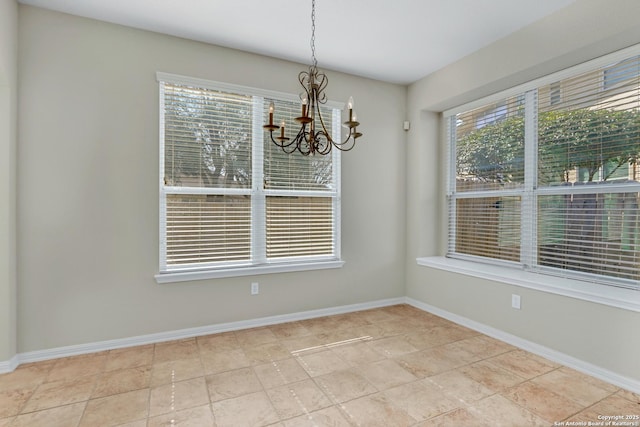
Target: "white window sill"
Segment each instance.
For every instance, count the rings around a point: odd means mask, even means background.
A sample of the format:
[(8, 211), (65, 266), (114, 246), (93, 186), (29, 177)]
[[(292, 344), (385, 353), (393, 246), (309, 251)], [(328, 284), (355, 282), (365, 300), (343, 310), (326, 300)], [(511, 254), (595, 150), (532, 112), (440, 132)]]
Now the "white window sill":
[(598, 284), (572, 279), (558, 277), (492, 265), (482, 264), (473, 262), (442, 257), (424, 257), (415, 259), (419, 265), (462, 274), (474, 277), (492, 280), (508, 284), (569, 297), (632, 311), (640, 312), (640, 291)]
[(235, 267), (215, 270), (200, 270), (160, 273), (155, 275), (156, 282), (160, 284), (167, 283), (232, 277), (279, 273), (303, 271), (340, 268), (346, 263), (341, 260), (333, 260), (331, 261), (322, 261), (298, 263), (287, 263), (252, 266)]

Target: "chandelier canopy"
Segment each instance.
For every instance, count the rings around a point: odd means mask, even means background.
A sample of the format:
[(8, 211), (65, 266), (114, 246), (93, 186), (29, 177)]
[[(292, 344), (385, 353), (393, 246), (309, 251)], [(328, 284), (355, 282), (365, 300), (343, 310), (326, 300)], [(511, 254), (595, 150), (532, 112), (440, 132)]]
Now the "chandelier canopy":
[(285, 137), (285, 128), (286, 124), (284, 119), (279, 127), (281, 135), (274, 137), (273, 133), (279, 128), (273, 122), (275, 107), (272, 101), (269, 107), (269, 122), (262, 127), (268, 131), (272, 142), (288, 154), (297, 151), (304, 155), (317, 154), (324, 155), (330, 153), (333, 147), (342, 151), (349, 151), (354, 147), (356, 139), (363, 135), (356, 129), (359, 124), (353, 108), (353, 97), (349, 98), (346, 107), (348, 111), (348, 120), (344, 122), (345, 127), (350, 130), (344, 141), (334, 141), (331, 131), (326, 128), (320, 107), (328, 101), (325, 92), (328, 82), (328, 77), (322, 72), (318, 71), (315, 53), (315, 0), (312, 0), (312, 9), (311, 20), (312, 24), (311, 41), (312, 63), (307, 71), (300, 72), (298, 78), (300, 84), (305, 91), (300, 94), (301, 102), (301, 116), (294, 119), (301, 125), (296, 135), (293, 139)]

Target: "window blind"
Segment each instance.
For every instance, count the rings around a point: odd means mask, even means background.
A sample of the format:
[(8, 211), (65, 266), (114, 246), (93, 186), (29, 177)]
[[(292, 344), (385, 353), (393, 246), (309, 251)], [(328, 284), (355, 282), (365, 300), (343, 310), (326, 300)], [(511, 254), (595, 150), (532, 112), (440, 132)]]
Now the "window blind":
[(450, 195), (450, 252), (460, 255), (473, 256), (505, 261), (519, 261), (520, 245), (521, 198), (519, 192), (524, 186), (524, 95), (502, 99), (475, 109), (460, 113), (451, 119), (452, 124), (450, 138), (455, 141), (455, 176), (450, 187), (454, 190)]
[(450, 151), (448, 191), (449, 207), (449, 239), (448, 256), (488, 262), (503, 262), (533, 271), (570, 277), (623, 287), (640, 288), (640, 219), (638, 213), (640, 189), (637, 161), (640, 151), (640, 56), (634, 54), (590, 67), (580, 66), (580, 72), (563, 72), (560, 79), (551, 77), (537, 85), (529, 85), (520, 92), (512, 90), (507, 97), (492, 97), (490, 102), (474, 104), (474, 108), (447, 114)]
[(164, 111), (164, 187), (165, 197), (162, 214), (166, 225), (162, 261), (166, 269), (181, 269), (214, 267), (219, 265), (250, 261), (251, 241), (252, 100), (250, 96), (179, 84), (163, 83), (162, 90)]
[(506, 261), (519, 261), (520, 255), (520, 218), (521, 202), (518, 196), (494, 196), (488, 197), (457, 198), (455, 224), (456, 224), (454, 244), (457, 253)]
[(206, 188), (251, 188), (252, 100), (250, 96), (167, 83), (164, 86), (164, 118), (165, 184), (171, 186)]
[(577, 272), (589, 275), (605, 276), (636, 282), (640, 279), (640, 254), (638, 220), (638, 192), (640, 188), (636, 167), (636, 160), (640, 150), (640, 57), (636, 56), (560, 80), (560, 100), (554, 104), (546, 95), (550, 91), (548, 86), (541, 86), (538, 107), (538, 186), (540, 194), (538, 198), (538, 266), (552, 268), (556, 273)]
[(456, 163), (456, 191), (463, 192), (520, 188), (524, 182), (524, 95), (519, 95), (455, 115)]
[(266, 242), (266, 252), (269, 259), (287, 257), (330, 256), (335, 254), (334, 242), (333, 215), (334, 210), (332, 197), (303, 197), (269, 196), (266, 200), (267, 233)]
[(167, 244), (166, 261), (169, 266), (196, 267), (200, 268), (222, 262), (249, 261), (251, 252), (251, 200), (245, 196), (217, 195), (191, 195), (169, 194), (167, 198), (166, 221)]
[[(288, 154), (274, 144), (267, 142), (264, 146), (264, 187), (266, 195), (266, 255), (268, 260), (288, 258), (321, 257), (336, 257), (336, 202), (337, 193), (336, 189), (335, 158), (330, 155), (305, 156), (297, 152)], [(273, 122), (297, 123), (293, 119), (301, 115), (300, 103), (286, 102), (274, 100), (276, 114)], [(320, 107), (326, 128), (334, 130), (334, 138), (338, 132), (339, 114), (330, 108)], [(288, 130), (287, 137), (294, 139), (293, 130)], [(268, 104), (263, 113), (267, 118)], [(315, 126), (320, 127), (319, 118)]]

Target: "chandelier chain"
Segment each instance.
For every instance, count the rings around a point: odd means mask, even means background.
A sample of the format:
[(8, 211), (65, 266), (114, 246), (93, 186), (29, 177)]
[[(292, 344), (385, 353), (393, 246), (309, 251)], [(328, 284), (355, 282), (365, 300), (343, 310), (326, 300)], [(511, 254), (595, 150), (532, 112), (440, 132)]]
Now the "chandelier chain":
[(315, 51), (315, 0), (312, 0), (312, 12), (311, 16), (312, 26), (311, 46), (312, 58), (313, 67), (317, 69), (317, 61)]

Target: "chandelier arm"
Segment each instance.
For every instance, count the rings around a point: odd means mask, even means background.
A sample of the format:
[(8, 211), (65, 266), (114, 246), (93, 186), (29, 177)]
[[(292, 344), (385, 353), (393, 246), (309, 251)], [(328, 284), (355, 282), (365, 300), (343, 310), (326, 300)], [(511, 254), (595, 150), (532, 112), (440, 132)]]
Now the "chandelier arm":
[(305, 144), (309, 148), (308, 138), (307, 136), (309, 132), (305, 130), (306, 126), (302, 126), (295, 137), (290, 142), (286, 144), (278, 143), (276, 141), (276, 145), (280, 148), (287, 154), (291, 154), (296, 151), (298, 151), (303, 155), (308, 155), (312, 152), (308, 148), (306, 149), (304, 148)]
[(325, 143), (324, 148), (320, 149), (320, 147), (317, 152), (321, 155), (325, 155), (329, 153), (334, 145), (333, 141), (331, 140), (329, 135), (324, 131), (321, 130), (317, 132), (316, 137), (316, 141), (320, 142), (323, 138)]
[(320, 107), (319, 109), (318, 107), (318, 114), (323, 132), (326, 137), (326, 138), (331, 144), (335, 144), (332, 137), (331, 138), (331, 133), (328, 131), (323, 118)]
[[(318, 113), (322, 127), (328, 141), (332, 144), (338, 149), (342, 151), (349, 151), (354, 147), (355, 143), (355, 138), (353, 138), (354, 134), (353, 128), (349, 128), (349, 133), (344, 141), (340, 142), (339, 140), (338, 142), (334, 141), (327, 129), (323, 119), (322, 114), (320, 110), (318, 110)], [(347, 148), (342, 148), (345, 146), (351, 141), (351, 145)]]
[[(354, 147), (355, 143), (355, 139), (353, 131), (350, 127), (349, 132), (349, 133), (345, 139), (345, 140), (341, 142), (335, 143), (336, 147), (337, 148), (341, 149), (343, 151), (348, 151)], [(350, 141), (350, 148), (342, 148), (342, 147), (347, 145)]]
[(352, 139), (351, 145), (344, 147), (344, 146), (348, 141), (343, 142), (345, 143), (339, 144), (334, 144), (335, 148), (339, 149), (339, 150), (344, 152), (352, 150), (355, 146), (355, 139)]
[[(311, 145), (313, 143), (309, 140), (309, 136), (310, 132), (306, 131), (302, 126), (295, 139), (296, 143), (296, 148), (302, 155), (307, 156), (313, 152)], [(308, 147), (305, 149), (304, 147)]]
[(288, 144), (284, 146), (280, 145), (279, 146), (283, 151), (284, 153), (289, 155), (293, 153), (297, 150), (299, 150), (299, 143), (297, 142), (298, 138), (296, 138)]
[(289, 139), (283, 140), (278, 140), (273, 137), (273, 131), (269, 131), (270, 138), (272, 142), (273, 143), (280, 148), (284, 150), (286, 148), (292, 145), (295, 141), (286, 142), (290, 140)]

